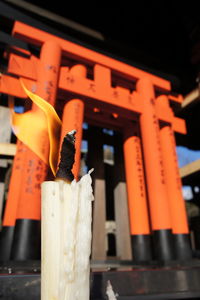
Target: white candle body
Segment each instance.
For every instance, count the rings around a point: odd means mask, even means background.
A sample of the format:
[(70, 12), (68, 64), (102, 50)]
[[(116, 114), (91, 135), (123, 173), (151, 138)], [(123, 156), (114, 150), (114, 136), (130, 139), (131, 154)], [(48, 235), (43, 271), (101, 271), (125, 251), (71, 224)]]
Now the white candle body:
[(70, 185), (62, 180), (45, 182), (42, 185), (42, 257), (41, 280), (41, 300), (89, 300), (90, 280), (89, 282), (90, 268), (91, 239), (92, 203), (93, 197), (90, 173), (81, 178), (79, 182), (73, 181)]

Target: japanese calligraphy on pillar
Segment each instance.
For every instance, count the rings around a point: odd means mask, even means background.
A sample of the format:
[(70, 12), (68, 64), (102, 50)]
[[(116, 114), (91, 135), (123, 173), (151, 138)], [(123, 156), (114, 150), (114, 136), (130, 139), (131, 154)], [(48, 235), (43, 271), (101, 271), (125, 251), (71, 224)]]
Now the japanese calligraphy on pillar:
[(133, 139), (135, 146), (135, 153), (136, 157), (132, 159), (136, 162), (136, 170), (138, 177), (139, 187), (140, 191), (140, 195), (141, 197), (145, 197), (145, 189), (144, 174), (142, 158), (141, 147), (141, 145), (139, 137), (135, 136), (134, 135)]
[[(158, 154), (158, 159), (160, 167), (160, 173), (161, 183), (164, 184), (165, 184), (165, 179), (164, 168), (162, 154), (160, 138), (159, 129), (160, 131), (159, 127), (159, 123), (157, 117), (155, 113), (153, 113), (152, 116), (152, 121), (156, 130), (155, 129), (156, 137), (155, 135), (156, 139)], [(155, 105), (155, 100), (153, 99), (151, 99), (151, 103), (154, 107)]]
[(168, 126), (167, 130), (169, 131), (170, 140), (171, 140), (172, 149), (173, 157), (176, 168), (175, 167), (176, 175), (176, 180), (177, 188), (182, 191), (182, 185), (180, 176), (178, 167), (178, 163), (176, 151), (176, 146), (174, 134), (172, 129), (171, 126)]

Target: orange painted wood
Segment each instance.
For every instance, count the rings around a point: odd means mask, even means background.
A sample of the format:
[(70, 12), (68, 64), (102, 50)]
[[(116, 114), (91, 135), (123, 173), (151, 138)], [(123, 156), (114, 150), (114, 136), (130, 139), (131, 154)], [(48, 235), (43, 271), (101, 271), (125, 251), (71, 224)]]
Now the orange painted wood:
[(137, 127), (129, 125), (130, 126), (124, 129), (124, 146), (123, 144), (124, 154), (125, 167), (128, 201), (129, 213), (130, 231), (131, 235), (137, 235), (150, 234), (149, 220), (148, 216), (147, 199), (145, 183), (142, 154), (140, 138), (138, 135)]
[(19, 198), (20, 197), (21, 185), (24, 168), (24, 157), (26, 154), (27, 149), (22, 142), (18, 140), (17, 143), (17, 151), (15, 156), (14, 159), (11, 176), (9, 186), (8, 195), (6, 203), (5, 208), (3, 219), (3, 226), (15, 226), (16, 217)]
[[(45, 179), (47, 174), (48, 166), (32, 151), (27, 147), (26, 156), (24, 162), (24, 171), (19, 202), (18, 206), (17, 215), (17, 219), (33, 219), (40, 220), (41, 208), (40, 200), (41, 198), (41, 190), (40, 185)], [(61, 56), (61, 51), (60, 46), (53, 41), (48, 41), (43, 44), (40, 55), (40, 62), (38, 66), (37, 73), (37, 77), (36, 94), (40, 96), (45, 100), (51, 104), (55, 105), (56, 98), (60, 64)], [(43, 152), (48, 158), (49, 152), (49, 141), (42, 139), (40, 145)], [(37, 110), (39, 109), (34, 103), (32, 106), (32, 110)]]
[[(121, 108), (121, 115), (131, 118), (130, 112), (141, 114), (142, 112), (142, 107), (141, 103), (140, 98), (136, 92), (126, 98), (119, 92), (116, 98), (115, 88), (110, 88), (107, 92), (104, 90), (99, 91), (98, 93), (91, 88), (93, 85), (93, 81), (88, 79), (84, 79), (69, 75), (68, 79), (61, 79), (63, 75), (61, 67), (61, 72), (60, 76), (59, 85), (60, 90), (71, 92), (72, 93), (80, 96), (88, 97), (87, 102), (85, 100), (85, 105), (91, 105), (95, 106), (95, 102), (91, 102), (91, 99), (97, 100), (102, 108), (103, 105), (109, 104), (113, 106), (113, 108), (108, 107), (106, 110), (110, 109), (119, 113)], [(7, 75), (2, 75), (0, 81), (0, 92), (22, 98), (26, 98), (25, 94), (18, 79), (11, 77)], [(174, 131), (185, 134), (186, 130), (185, 121), (179, 118), (178, 118), (164, 110), (163, 110), (157, 106), (157, 118), (168, 123), (172, 123), (173, 129)], [(28, 89), (36, 92), (36, 82), (32, 80), (28, 79), (22, 79)], [(64, 94), (60, 91), (59, 94), (64, 99)], [(103, 103), (99, 102), (103, 101)]]
[[(73, 130), (76, 130), (75, 143), (75, 150), (76, 148), (75, 157), (75, 162), (73, 166), (72, 172), (77, 180), (79, 179), (80, 163), (81, 155), (81, 151), (82, 137), (83, 131), (82, 126), (83, 128), (84, 112), (84, 102), (78, 99), (73, 99), (68, 102), (65, 106), (63, 111), (62, 122), (62, 126), (60, 142), (60, 150), (65, 135), (69, 132)], [(71, 70), (71, 74), (81, 78), (85, 78), (86, 76), (86, 67), (82, 65), (75, 65)]]
[(155, 102), (155, 97), (152, 83), (150, 82), (148, 78), (142, 78), (137, 84), (137, 91), (141, 98), (143, 106), (143, 112), (140, 117), (140, 124), (143, 147), (146, 175), (150, 210), (152, 229), (154, 230), (171, 229), (171, 220), (169, 207), (167, 195), (167, 189), (165, 177), (164, 172), (163, 159), (161, 150), (161, 146), (158, 120), (156, 115)]
[[(9, 190), (8, 207), (13, 206), (13, 211), (12, 215), (19, 219), (27, 219), (40, 220), (40, 185), (45, 180), (48, 166), (38, 158), (38, 156), (25, 145), (21, 146), (21, 143), (19, 148), (18, 146), (16, 157), (19, 157), (19, 150), (24, 153), (21, 159), (18, 163), (22, 176), (18, 174), (18, 169), (14, 168), (13, 171), (12, 176), (15, 183), (15, 186)], [(48, 41), (42, 46), (40, 57), (40, 62), (38, 66), (37, 85), (33, 88), (37, 88), (35, 92), (44, 99), (53, 105), (55, 104), (60, 65), (61, 49), (54, 41)], [(49, 151), (49, 142), (45, 140), (41, 140), (41, 149), (48, 157)], [(18, 91), (22, 89), (19, 84), (19, 80), (17, 80), (18, 84)], [(5, 216), (6, 220), (9, 214), (6, 210)], [(38, 109), (34, 104), (32, 110)], [(10, 89), (7, 84), (3, 84), (6, 88)], [(26, 80), (26, 86), (30, 89), (31, 84), (28, 86)], [(16, 203), (17, 200), (17, 207), (11, 203)], [(12, 224), (15, 220), (9, 221)], [(14, 79), (13, 82), (17, 82)], [(4, 222), (8, 223), (8, 220)], [(14, 86), (12, 86), (13, 90)]]
[(156, 86), (166, 90), (170, 90), (170, 82), (166, 80), (129, 65), (94, 51), (79, 45), (55, 36), (51, 35), (51, 34), (17, 21), (16, 21), (13, 28), (13, 35), (18, 38), (30, 43), (41, 46), (45, 41), (53, 39), (56, 42), (61, 46), (64, 55), (69, 56), (69, 55), (73, 58), (80, 59), (84, 62), (88, 62), (94, 64), (98, 63), (109, 68), (127, 76), (126, 78), (139, 79), (147, 75), (150, 80), (151, 78), (152, 83)]
[[(172, 127), (166, 124), (162, 124), (160, 131), (160, 135), (161, 145), (163, 157), (163, 163), (165, 174), (167, 189), (168, 197), (169, 201), (171, 218), (172, 222), (172, 230), (174, 234), (187, 234), (189, 231), (185, 203), (182, 193), (182, 186), (179, 172), (177, 156), (176, 151), (176, 146), (175, 139)], [(166, 96), (160, 96), (158, 101), (167, 102), (168, 100)]]
[[(38, 62), (38, 58), (33, 55), (30, 56), (30, 58), (25, 58), (20, 56), (13, 53), (12, 52), (9, 56), (8, 72), (16, 75), (25, 77), (31, 79), (36, 80), (36, 75), (37, 77), (36, 71)], [(106, 67), (103, 66), (99, 64), (95, 64), (94, 67), (94, 81), (98, 83), (98, 87), (106, 88), (111, 87), (112, 73), (110, 68)], [(176, 96), (172, 95), (168, 95), (168, 99), (173, 102), (182, 103), (184, 98), (180, 94)], [(116, 86), (116, 92), (123, 92), (123, 89), (126, 96), (131, 94), (129, 90), (129, 89), (124, 88)], [(61, 67), (60, 72), (62, 74), (61, 77), (66, 76), (66, 72), (69, 72), (69, 68), (65, 66), (66, 67)], [(68, 81), (74, 79), (70, 78), (69, 77)], [(123, 74), (121, 74), (122, 79), (123, 78)], [(103, 76), (101, 76), (101, 71), (102, 73)]]
[(9, 57), (8, 66), (8, 72), (16, 75), (24, 77), (29, 79), (36, 80), (37, 80), (37, 69), (39, 61), (39, 59), (32, 55), (28, 58), (23, 57), (15, 54), (14, 53), (10, 53)]
[(64, 108), (62, 120), (62, 124), (61, 139), (60, 138), (61, 143), (62, 143), (64, 136), (69, 132), (75, 129), (76, 130), (75, 141), (75, 150), (76, 148), (75, 157), (75, 161), (72, 170), (72, 172), (77, 181), (79, 178), (80, 165), (81, 153), (82, 133), (83, 132), (82, 128), (83, 124), (84, 114), (84, 102), (78, 99), (74, 99), (72, 100), (71, 100), (66, 104)]

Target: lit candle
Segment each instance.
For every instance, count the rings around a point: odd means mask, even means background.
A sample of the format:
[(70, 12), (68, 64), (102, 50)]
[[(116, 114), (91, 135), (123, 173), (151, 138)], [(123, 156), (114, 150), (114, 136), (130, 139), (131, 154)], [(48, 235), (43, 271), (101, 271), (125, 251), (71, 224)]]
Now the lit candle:
[(61, 153), (61, 159), (55, 181), (47, 181), (42, 183), (42, 252), (41, 285), (41, 299), (44, 300), (89, 300), (90, 282), (89, 278), (90, 274), (91, 232), (92, 208), (91, 201), (94, 199), (91, 185), (92, 181), (90, 175), (91, 171), (82, 177), (80, 181), (76, 182), (73, 178), (71, 171), (74, 160), (75, 149), (74, 147), (75, 137), (75, 130), (66, 135), (63, 142)]

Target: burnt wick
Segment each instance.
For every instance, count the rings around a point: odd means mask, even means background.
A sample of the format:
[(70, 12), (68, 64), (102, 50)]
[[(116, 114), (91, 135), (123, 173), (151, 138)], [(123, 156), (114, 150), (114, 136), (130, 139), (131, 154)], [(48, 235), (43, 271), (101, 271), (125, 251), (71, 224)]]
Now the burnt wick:
[(60, 157), (60, 161), (58, 166), (58, 170), (56, 174), (56, 179), (61, 179), (65, 180), (69, 182), (72, 182), (74, 178), (74, 176), (72, 172), (72, 168), (75, 160), (75, 138), (76, 130), (71, 130), (73, 131), (68, 132), (64, 138), (63, 141), (61, 149)]

